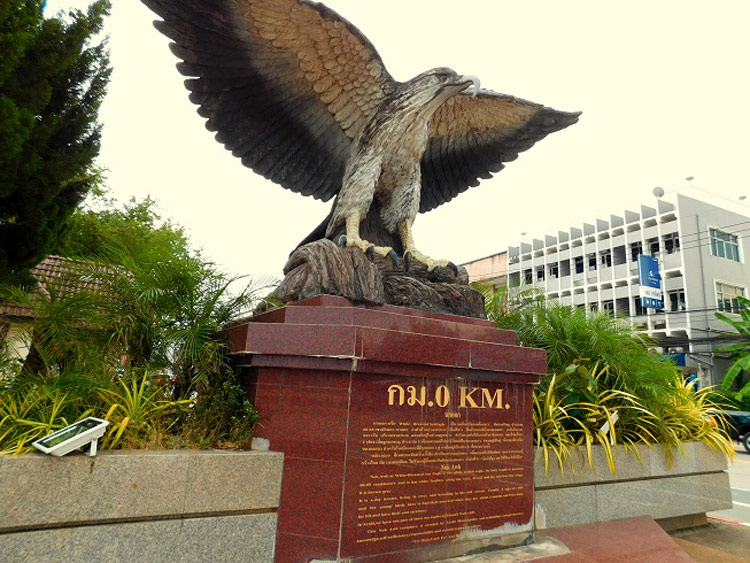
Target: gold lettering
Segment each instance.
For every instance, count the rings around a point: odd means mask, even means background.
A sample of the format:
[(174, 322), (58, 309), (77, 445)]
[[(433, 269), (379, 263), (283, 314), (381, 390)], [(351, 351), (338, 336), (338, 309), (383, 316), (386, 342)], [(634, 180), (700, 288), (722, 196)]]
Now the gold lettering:
[(420, 387), (419, 392), (420, 390), (419, 397), (417, 395), (417, 388), (414, 386), (408, 386), (406, 391), (410, 394), (407, 402), (410, 406), (414, 406), (418, 404), (423, 407), (426, 403), (426, 390), (424, 386)]
[(435, 399), (437, 406), (442, 408), (447, 407), (450, 401), (450, 392), (448, 386), (442, 385), (437, 387), (435, 394)]
[(404, 404), (405, 398), (405, 393), (403, 388), (399, 385), (391, 385), (388, 389), (388, 405), (392, 407), (395, 403), (395, 398), (397, 392), (398, 394), (398, 405), (400, 406)]
[(473, 400), (472, 395), (480, 388), (475, 388), (468, 392), (468, 388), (464, 387), (460, 387), (460, 402), (459, 407), (464, 408), (482, 408)]
[(490, 390), (486, 388), (482, 388), (482, 408), (487, 408), (485, 407), (500, 409), (504, 409), (503, 398), (503, 389), (496, 389), (493, 397)]

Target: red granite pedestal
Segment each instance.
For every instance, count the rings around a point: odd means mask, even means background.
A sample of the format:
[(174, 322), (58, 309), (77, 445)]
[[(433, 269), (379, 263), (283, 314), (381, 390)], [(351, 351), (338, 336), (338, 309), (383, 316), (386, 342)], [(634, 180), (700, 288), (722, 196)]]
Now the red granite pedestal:
[(497, 329), (488, 321), (390, 306), (371, 308), (355, 306), (343, 298), (323, 296), (267, 313), (228, 331), (237, 364), (248, 371), (248, 392), (262, 419), (255, 435), (269, 440), (271, 450), (284, 452), (285, 460), (275, 561), (284, 563), (314, 561), (421, 562), (462, 554), (481, 547), (521, 543), (533, 532), (532, 386), (547, 367), (544, 351), (519, 347), (512, 332)]

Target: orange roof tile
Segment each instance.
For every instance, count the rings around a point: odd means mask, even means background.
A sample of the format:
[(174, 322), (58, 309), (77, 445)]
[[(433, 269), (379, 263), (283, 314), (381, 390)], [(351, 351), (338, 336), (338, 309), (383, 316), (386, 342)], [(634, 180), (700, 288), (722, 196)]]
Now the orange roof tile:
[[(40, 282), (46, 282), (49, 280), (59, 280), (65, 278), (61, 286), (63, 289), (71, 291), (79, 291), (83, 289), (94, 289), (100, 286), (99, 282), (94, 280), (88, 281), (84, 281), (68, 275), (74, 273), (74, 265), (81, 264), (82, 261), (58, 256), (49, 255), (42, 262), (32, 269), (31, 274)], [(0, 302), (0, 317), (21, 317), (30, 318), (32, 315), (30, 309), (9, 303)], [(37, 291), (47, 292), (42, 284), (38, 284)]]

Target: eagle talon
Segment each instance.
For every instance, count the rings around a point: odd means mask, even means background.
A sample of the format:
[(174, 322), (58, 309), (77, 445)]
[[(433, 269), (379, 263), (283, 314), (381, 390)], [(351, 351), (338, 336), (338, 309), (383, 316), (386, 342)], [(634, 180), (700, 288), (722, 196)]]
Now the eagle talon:
[(458, 275), (458, 268), (454, 263), (449, 261), (447, 265), (448, 269), (449, 267), (457, 278)]
[(345, 235), (341, 235), (338, 240), (338, 246), (342, 248), (345, 248), (347, 244), (347, 238)]
[(375, 257), (375, 249), (374, 245), (370, 245), (365, 252), (368, 258), (371, 262), (373, 262)]
[(430, 273), (430, 280), (433, 281), (439, 281), (440, 275), (441, 277), (442, 270), (440, 266), (435, 266), (433, 270)]
[(395, 251), (391, 249), (387, 256), (391, 261), (394, 269), (398, 268), (399, 261), (398, 256)]
[(406, 252), (403, 257), (404, 263), (404, 271), (407, 272), (410, 270), (411, 263), (412, 257), (411, 252)]

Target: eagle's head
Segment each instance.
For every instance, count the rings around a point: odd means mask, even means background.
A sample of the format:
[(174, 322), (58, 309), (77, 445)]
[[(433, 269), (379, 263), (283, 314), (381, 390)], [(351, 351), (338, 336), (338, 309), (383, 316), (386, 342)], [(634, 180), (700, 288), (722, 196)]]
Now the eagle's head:
[(474, 95), (479, 92), (480, 85), (478, 78), (471, 76), (462, 76), (449, 68), (436, 68), (420, 74), (402, 85), (398, 93), (400, 99), (408, 105), (415, 107), (421, 107), (433, 111), (448, 99), (472, 87), (474, 88)]

